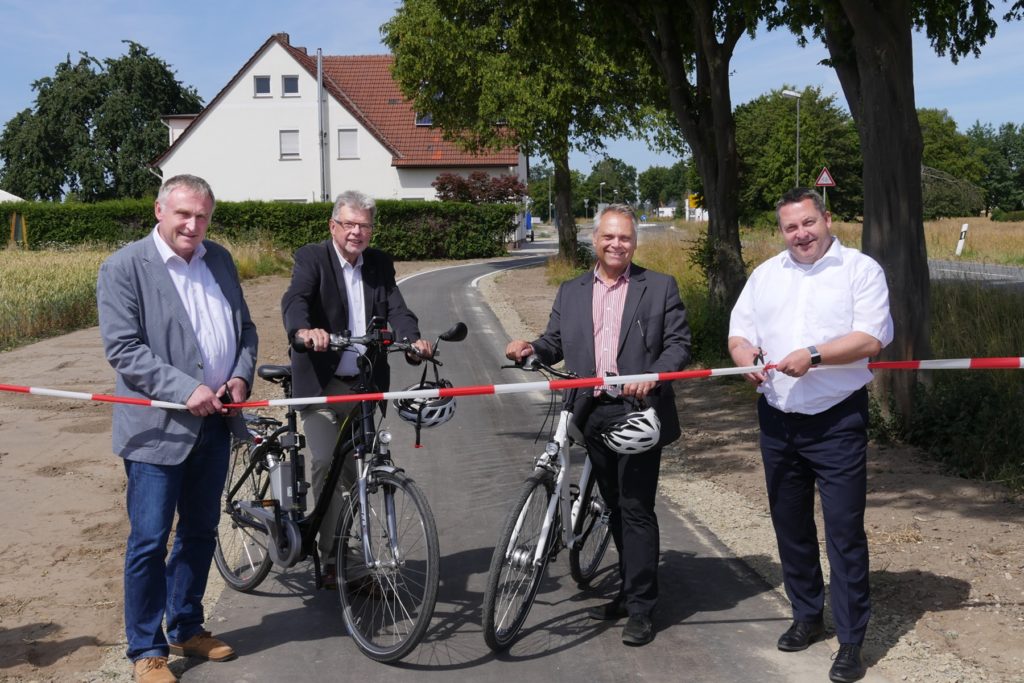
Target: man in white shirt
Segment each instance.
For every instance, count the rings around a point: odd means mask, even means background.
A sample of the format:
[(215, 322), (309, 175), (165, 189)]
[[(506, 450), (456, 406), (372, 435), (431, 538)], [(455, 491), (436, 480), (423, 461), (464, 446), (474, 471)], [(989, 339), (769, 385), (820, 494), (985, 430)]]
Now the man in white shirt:
[[(223, 404), (243, 401), (249, 393), (255, 369), (257, 338), (230, 253), (205, 237), (215, 204), (214, 194), (204, 179), (182, 174), (165, 181), (155, 203), (156, 227), (149, 235), (120, 249), (102, 264), (96, 286), (100, 328), (107, 359), (117, 373), (116, 394), (186, 404), (187, 412), (116, 404), (113, 410), (113, 448), (124, 461), (127, 478), (126, 506), (131, 528), (126, 550), (124, 578), (127, 655), (134, 664), (135, 680), (141, 683), (173, 683), (176, 679), (167, 666), (168, 653), (220, 661), (234, 657), (234, 650), (205, 630), (202, 600), (215, 547), (221, 495), (227, 472), (231, 431), (245, 433), (242, 418)], [(176, 512), (175, 540), (168, 558), (167, 543)]]
[(751, 275), (731, 314), (728, 345), (732, 360), (740, 367), (766, 360), (778, 363), (775, 370), (744, 375), (762, 395), (758, 403), (761, 447), (772, 518), (776, 533), (786, 590), (793, 609), (793, 623), (777, 642), (780, 651), (801, 651), (823, 636), (824, 588), (814, 513), (815, 484), (821, 498), (830, 571), (831, 606), (840, 648), (830, 671), (830, 680), (843, 683), (860, 679), (865, 673), (860, 652), (870, 614), (868, 546), (864, 529), (868, 404), (866, 385), (873, 377), (868, 369), (808, 371), (816, 366), (849, 364), (875, 355), (894, 338), (885, 274), (874, 260), (856, 250), (844, 247), (831, 233), (831, 219), (820, 196), (808, 187), (787, 191), (775, 208), (787, 249), (758, 266)]
[[(321, 242), (305, 245), (295, 252), (291, 284), (282, 299), (282, 314), (289, 341), (299, 342), (313, 353), (291, 353), (294, 398), (352, 394), (358, 382), (357, 350), (349, 349), (342, 353), (329, 348), (330, 333), (364, 335), (373, 317), (382, 318), (393, 330), (397, 339), (409, 339), (422, 356), (431, 356), (431, 343), (420, 338), (417, 317), (406, 305), (396, 282), (393, 261), (385, 252), (369, 247), (375, 220), (376, 202), (358, 191), (346, 191), (337, 197), (329, 223), (330, 236)], [(320, 499), (332, 461), (340, 427), (352, 404), (311, 406), (301, 411), (304, 432), (311, 456), (311, 477), (314, 497)], [(351, 458), (345, 462), (335, 494), (326, 510), (318, 541), (323, 570), (323, 587), (333, 588), (336, 582), (333, 553), (335, 523), (342, 511), (342, 496), (356, 480), (355, 463)], [(387, 391), (391, 376), (386, 353), (371, 359), (372, 381), (378, 391)]]

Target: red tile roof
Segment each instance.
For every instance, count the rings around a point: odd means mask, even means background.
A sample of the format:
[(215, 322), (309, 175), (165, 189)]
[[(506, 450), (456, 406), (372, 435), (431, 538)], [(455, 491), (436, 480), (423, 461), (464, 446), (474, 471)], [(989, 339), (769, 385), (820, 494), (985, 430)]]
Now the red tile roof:
[[(486, 154), (476, 154), (464, 151), (452, 142), (444, 140), (439, 129), (429, 126), (415, 126), (415, 111), (402, 94), (390, 71), (393, 60), (392, 55), (324, 56), (324, 88), (346, 109), (392, 154), (392, 165), (398, 167), (444, 167), (517, 166), (519, 153), (513, 147)], [(206, 112), (212, 110), (226, 91), (272, 42), (276, 42), (293, 56), (315, 79), (317, 74), (316, 57), (308, 54), (305, 48), (292, 46), (288, 34), (279, 33), (270, 37), (201, 113), (193, 125), (198, 124)], [(187, 134), (187, 129), (171, 147), (152, 163), (156, 166)]]

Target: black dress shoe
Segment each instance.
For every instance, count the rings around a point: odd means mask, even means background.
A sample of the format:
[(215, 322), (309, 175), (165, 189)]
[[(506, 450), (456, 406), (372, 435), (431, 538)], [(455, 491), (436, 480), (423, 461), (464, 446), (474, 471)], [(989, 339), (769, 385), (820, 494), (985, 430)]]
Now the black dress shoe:
[(602, 605), (590, 608), (588, 612), (589, 617), (594, 620), (617, 620), (628, 616), (626, 608), (621, 598), (616, 598), (611, 601)]
[(860, 679), (866, 674), (866, 668), (861, 661), (861, 646), (854, 644), (840, 644), (839, 650), (835, 656), (834, 661), (829, 673), (829, 679), (835, 683), (851, 683)]
[(818, 640), (824, 635), (824, 625), (822, 621), (808, 622), (794, 621), (790, 627), (779, 639), (777, 645), (779, 650), (787, 652), (793, 652), (805, 650), (809, 645)]
[(645, 615), (631, 615), (624, 628), (622, 636), (622, 642), (627, 645), (636, 646), (642, 646), (652, 641), (654, 637), (654, 632), (653, 625), (650, 618)]

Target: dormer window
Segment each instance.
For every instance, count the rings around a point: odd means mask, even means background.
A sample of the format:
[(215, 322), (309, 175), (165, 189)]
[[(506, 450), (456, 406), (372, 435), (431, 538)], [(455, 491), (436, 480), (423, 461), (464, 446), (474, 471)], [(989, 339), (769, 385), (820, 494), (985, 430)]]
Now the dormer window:
[(295, 97), (299, 96), (299, 79), (297, 75), (287, 75), (282, 77), (282, 96), (287, 97)]
[(428, 127), (433, 125), (432, 120), (432, 114), (428, 113), (417, 113), (415, 120), (415, 125)]
[(271, 80), (270, 76), (258, 76), (254, 76), (254, 97), (271, 97)]

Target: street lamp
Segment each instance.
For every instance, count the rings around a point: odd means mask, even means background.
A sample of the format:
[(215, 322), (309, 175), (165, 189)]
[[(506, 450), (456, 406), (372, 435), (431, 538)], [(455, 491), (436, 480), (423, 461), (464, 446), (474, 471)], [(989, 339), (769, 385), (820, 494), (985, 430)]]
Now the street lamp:
[(584, 198), (583, 202), (585, 207), (585, 219), (589, 219), (589, 209), (588, 211), (589, 203), (589, 198)]
[(781, 93), (784, 97), (796, 99), (796, 183), (796, 187), (800, 186), (799, 174), (800, 158), (800, 105), (801, 93), (791, 90), (786, 89)]
[(599, 201), (602, 205), (603, 203), (603, 188), (607, 182), (603, 181), (599, 183)]

